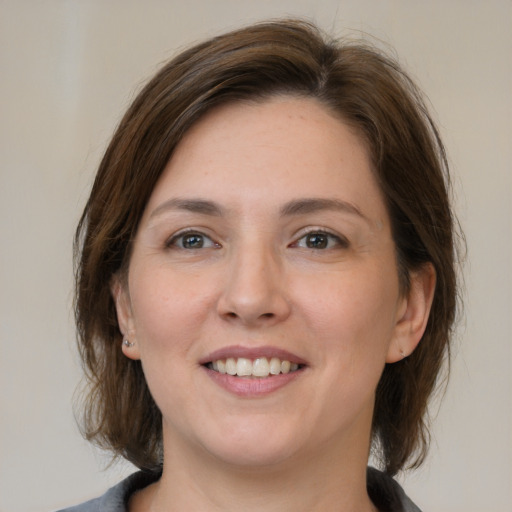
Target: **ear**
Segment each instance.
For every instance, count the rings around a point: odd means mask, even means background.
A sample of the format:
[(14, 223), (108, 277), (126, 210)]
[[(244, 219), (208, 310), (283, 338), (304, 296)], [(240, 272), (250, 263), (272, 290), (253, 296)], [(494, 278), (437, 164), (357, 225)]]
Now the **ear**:
[(410, 273), (410, 286), (408, 294), (404, 297), (398, 314), (394, 337), (389, 347), (386, 362), (393, 363), (403, 359), (412, 353), (420, 341), (424, 333), (429, 316), (434, 294), (436, 281), (436, 273), (432, 263), (427, 263), (418, 270)]
[[(117, 275), (115, 275), (112, 280), (110, 287), (111, 293), (115, 303), (119, 328), (123, 336), (123, 340), (121, 349), (126, 357), (136, 360), (140, 360), (140, 350), (136, 338), (136, 333), (131, 304), (128, 288), (124, 280)], [(129, 343), (125, 344), (126, 339)]]

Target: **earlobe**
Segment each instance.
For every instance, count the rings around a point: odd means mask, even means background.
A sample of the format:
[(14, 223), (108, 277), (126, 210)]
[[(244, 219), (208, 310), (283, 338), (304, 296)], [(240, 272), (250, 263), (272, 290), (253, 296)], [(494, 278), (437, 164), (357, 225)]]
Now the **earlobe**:
[(110, 288), (113, 299), (115, 304), (119, 329), (123, 336), (123, 340), (120, 347), (124, 355), (129, 358), (136, 360), (140, 359), (140, 354), (138, 345), (136, 342), (136, 333), (133, 319), (132, 310), (129, 294), (126, 284), (116, 275), (112, 280)]
[(419, 269), (410, 273), (410, 288), (400, 312), (395, 327), (394, 337), (389, 347), (386, 362), (393, 363), (401, 360), (410, 355), (414, 350), (420, 341), (424, 333), (428, 320), (434, 295), (436, 282), (436, 273), (433, 266), (430, 262), (425, 264)]

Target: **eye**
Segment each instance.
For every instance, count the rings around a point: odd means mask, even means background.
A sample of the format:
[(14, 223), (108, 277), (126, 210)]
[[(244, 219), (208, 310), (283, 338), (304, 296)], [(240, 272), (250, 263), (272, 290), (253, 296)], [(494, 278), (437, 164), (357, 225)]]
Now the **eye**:
[(189, 249), (187, 250), (195, 249), (212, 248), (219, 247), (219, 245), (206, 235), (202, 233), (194, 231), (187, 231), (178, 233), (171, 237), (167, 243), (167, 247), (175, 247), (181, 249)]
[(292, 246), (296, 247), (321, 250), (330, 249), (337, 247), (347, 248), (349, 244), (347, 240), (331, 233), (323, 231), (314, 231), (306, 234), (297, 240)]

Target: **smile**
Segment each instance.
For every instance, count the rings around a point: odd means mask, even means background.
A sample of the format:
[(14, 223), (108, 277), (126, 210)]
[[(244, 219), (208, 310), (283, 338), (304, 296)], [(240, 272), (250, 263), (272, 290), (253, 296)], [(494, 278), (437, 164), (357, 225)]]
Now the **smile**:
[(215, 360), (206, 364), (207, 368), (221, 374), (227, 374), (232, 376), (245, 377), (267, 378), (267, 377), (294, 372), (300, 369), (302, 365), (283, 359), (276, 357), (269, 358), (265, 357), (260, 357), (253, 359), (242, 357), (228, 357), (228, 358)]

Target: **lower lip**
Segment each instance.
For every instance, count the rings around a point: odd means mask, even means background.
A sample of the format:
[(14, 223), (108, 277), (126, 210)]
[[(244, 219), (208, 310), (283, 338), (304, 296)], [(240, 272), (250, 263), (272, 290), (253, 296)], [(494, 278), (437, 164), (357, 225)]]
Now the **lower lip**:
[(222, 374), (216, 371), (203, 367), (211, 379), (217, 384), (229, 392), (238, 396), (249, 398), (262, 397), (278, 390), (297, 379), (304, 372), (304, 368), (285, 374), (281, 374), (264, 378), (258, 377), (239, 377), (226, 374)]

